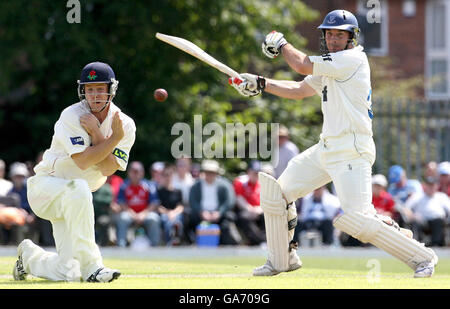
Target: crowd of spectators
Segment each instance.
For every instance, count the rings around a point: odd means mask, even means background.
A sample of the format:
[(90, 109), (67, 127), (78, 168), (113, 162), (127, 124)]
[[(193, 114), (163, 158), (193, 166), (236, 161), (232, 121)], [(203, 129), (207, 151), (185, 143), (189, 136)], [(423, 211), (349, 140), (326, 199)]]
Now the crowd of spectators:
[[(220, 229), (220, 245), (234, 245), (265, 246), (264, 216), (260, 204), (260, 186), (257, 173), (263, 171), (275, 177), (279, 176), (291, 158), (299, 151), (289, 139), (289, 132), (284, 126), (279, 130), (280, 154), (276, 162), (250, 161), (237, 177), (229, 178), (217, 160), (205, 160), (197, 163), (188, 158), (180, 158), (172, 162), (155, 162), (148, 168), (148, 178), (143, 162), (135, 161), (129, 163), (125, 179), (117, 175), (110, 176), (105, 184), (93, 194), (96, 242), (101, 246), (117, 246), (121, 247), (138, 246), (171, 246), (195, 244), (199, 226), (215, 225)], [(423, 180), (408, 179), (404, 169), (398, 165), (391, 166), (388, 175), (377, 174), (372, 177), (373, 198), (372, 202), (378, 213), (393, 218), (402, 227), (412, 230), (415, 238), (429, 246), (450, 246), (450, 161), (441, 163), (431, 162), (425, 166)], [(33, 164), (16, 162), (9, 165), (9, 174), (6, 178), (6, 163), (0, 159), (0, 245), (16, 245), (26, 237), (43, 246), (54, 246), (51, 223), (35, 216), (28, 203), (26, 191), (26, 179), (33, 174)], [(332, 223), (334, 218), (342, 212), (339, 201), (331, 184), (315, 190), (296, 202), (298, 218), (294, 239), (302, 244), (306, 234), (319, 236), (322, 245), (354, 246), (365, 245), (350, 236), (335, 230)]]

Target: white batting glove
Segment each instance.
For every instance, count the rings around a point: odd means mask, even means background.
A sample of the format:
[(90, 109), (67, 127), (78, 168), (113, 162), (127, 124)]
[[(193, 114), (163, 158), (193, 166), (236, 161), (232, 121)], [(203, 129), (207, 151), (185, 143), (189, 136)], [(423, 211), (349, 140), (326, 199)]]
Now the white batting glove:
[(239, 77), (229, 77), (229, 84), (235, 88), (241, 95), (249, 97), (255, 96), (259, 94), (264, 90), (265, 86), (265, 80), (263, 77), (252, 74), (247, 73), (239, 74)]
[(281, 50), (282, 47), (288, 43), (284, 37), (283, 33), (278, 32), (276, 31), (272, 31), (266, 36), (264, 41), (262, 44), (262, 50), (265, 55), (270, 58), (275, 58), (280, 54)]

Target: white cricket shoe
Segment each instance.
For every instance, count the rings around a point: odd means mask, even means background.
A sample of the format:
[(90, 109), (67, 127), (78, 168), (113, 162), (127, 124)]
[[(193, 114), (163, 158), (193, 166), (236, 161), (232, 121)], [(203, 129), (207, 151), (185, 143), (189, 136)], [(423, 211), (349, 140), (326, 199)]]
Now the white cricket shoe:
[(25, 270), (23, 264), (23, 260), (22, 256), (24, 249), (33, 245), (32, 241), (28, 239), (24, 239), (18, 246), (17, 252), (18, 254), (18, 258), (13, 268), (13, 276), (14, 280), (19, 281), (26, 280), (26, 278), (28, 274)]
[[(273, 276), (278, 274), (282, 272), (283, 271), (276, 270), (273, 266), (269, 259), (267, 262), (263, 265), (254, 269), (253, 274), (253, 276)], [(302, 263), (296, 252), (297, 251), (291, 250), (290, 255), (289, 268), (285, 271), (288, 272), (293, 271), (298, 269), (302, 267)]]
[(118, 270), (106, 268), (100, 268), (88, 277), (87, 282), (110, 282), (118, 278), (121, 274)]
[(433, 262), (423, 262), (418, 265), (415, 271), (414, 278), (425, 278), (430, 277), (433, 275), (435, 267), (435, 263)]

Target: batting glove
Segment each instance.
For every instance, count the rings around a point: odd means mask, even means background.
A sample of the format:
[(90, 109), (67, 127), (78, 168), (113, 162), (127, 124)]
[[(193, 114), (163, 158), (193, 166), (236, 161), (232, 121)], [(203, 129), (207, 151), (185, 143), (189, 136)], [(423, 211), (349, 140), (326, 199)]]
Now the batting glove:
[(264, 77), (251, 74), (247, 73), (239, 74), (239, 77), (229, 78), (229, 84), (235, 88), (241, 95), (249, 97), (255, 96), (259, 94), (264, 90), (266, 81)]
[(275, 58), (280, 54), (281, 50), (282, 47), (288, 43), (284, 37), (283, 33), (278, 32), (276, 31), (272, 31), (266, 36), (264, 41), (262, 44), (262, 50), (265, 55), (270, 58)]

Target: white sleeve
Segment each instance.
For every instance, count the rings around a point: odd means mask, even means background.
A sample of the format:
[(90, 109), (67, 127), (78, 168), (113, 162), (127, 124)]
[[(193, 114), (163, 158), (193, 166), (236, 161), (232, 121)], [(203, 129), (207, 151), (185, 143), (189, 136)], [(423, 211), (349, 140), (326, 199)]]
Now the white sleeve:
[(54, 134), (56, 138), (63, 146), (65, 150), (70, 156), (76, 153), (82, 152), (90, 146), (91, 140), (89, 135), (86, 130), (82, 127), (76, 114), (71, 114), (66, 110), (61, 113), (60, 119), (56, 123), (54, 128), (55, 132)]
[(304, 81), (311, 87), (315, 90), (318, 95), (321, 96), (322, 94), (322, 76), (316, 76), (308, 75), (302, 80)]
[(134, 122), (131, 118), (128, 118), (128, 122), (124, 124), (124, 136), (113, 151), (112, 153), (116, 158), (116, 160), (119, 165), (119, 170), (124, 171), (126, 170), (128, 162), (131, 149), (135, 141), (135, 136), (136, 128)]
[(345, 52), (330, 53), (319, 56), (309, 56), (310, 61), (313, 62), (313, 76), (324, 76), (331, 77), (344, 80), (350, 77), (357, 69), (362, 62), (362, 60), (351, 53), (343, 51)]

